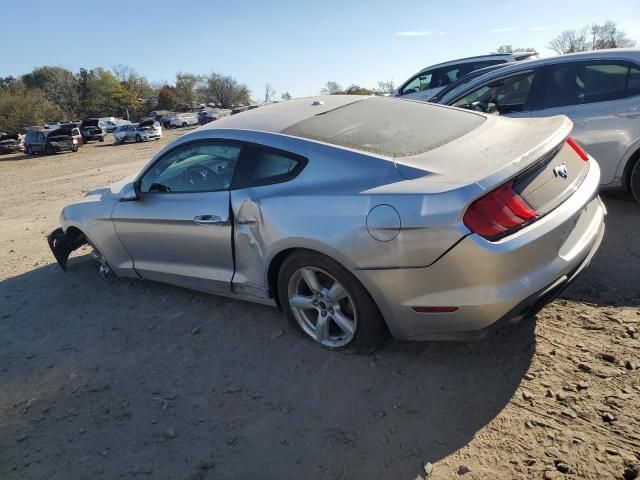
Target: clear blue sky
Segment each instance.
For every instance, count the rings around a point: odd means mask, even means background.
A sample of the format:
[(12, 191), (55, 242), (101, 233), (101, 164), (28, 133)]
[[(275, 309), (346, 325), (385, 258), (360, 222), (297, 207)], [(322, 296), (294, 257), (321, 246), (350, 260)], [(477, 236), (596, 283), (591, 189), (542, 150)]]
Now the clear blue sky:
[(184, 0), (80, 1), (60, 7), (51, 1), (8, 1), (2, 8), (2, 37), (5, 47), (0, 64), (0, 76), (21, 75), (38, 66), (57, 65), (76, 71), (81, 67), (128, 65), (152, 81), (173, 81), (176, 71), (200, 73), (218, 72), (231, 75), (248, 84), (254, 98), (260, 98), (268, 81), (280, 93), (287, 91), (296, 96), (317, 94), (327, 80), (334, 80), (345, 86), (354, 83), (372, 88), (380, 80), (390, 79), (398, 84), (423, 67), (446, 60), (487, 53), (503, 44), (536, 48), (544, 56), (552, 54), (544, 45), (563, 29), (574, 28), (608, 19), (616, 22), (634, 39), (640, 41), (640, 0), (529, 1), (491, 2), (451, 1), (336, 1)]

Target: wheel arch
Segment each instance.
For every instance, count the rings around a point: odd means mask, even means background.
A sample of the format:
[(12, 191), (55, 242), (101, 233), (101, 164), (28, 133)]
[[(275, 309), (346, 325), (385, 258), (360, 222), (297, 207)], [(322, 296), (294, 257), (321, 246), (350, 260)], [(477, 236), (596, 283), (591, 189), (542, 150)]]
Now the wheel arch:
[(631, 178), (631, 174), (635, 166), (638, 162), (640, 158), (640, 144), (636, 144), (633, 148), (636, 150), (630, 155), (629, 155), (625, 163), (622, 176), (622, 184), (623, 188), (630, 192), (631, 188), (630, 184)]
[(278, 276), (281, 268), (286, 259), (292, 255), (299, 252), (306, 252), (324, 256), (336, 262), (352, 274), (355, 279), (359, 282), (366, 291), (380, 312), (382, 312), (384, 321), (389, 329), (388, 320), (384, 314), (388, 309), (384, 308), (376, 298), (371, 290), (354, 271), (349, 264), (349, 262), (344, 260), (342, 255), (334, 255), (322, 248), (315, 248), (292, 246), (282, 249), (273, 255), (268, 263), (266, 271), (266, 283), (269, 296), (274, 299), (279, 309), (282, 310), (282, 306), (278, 297)]

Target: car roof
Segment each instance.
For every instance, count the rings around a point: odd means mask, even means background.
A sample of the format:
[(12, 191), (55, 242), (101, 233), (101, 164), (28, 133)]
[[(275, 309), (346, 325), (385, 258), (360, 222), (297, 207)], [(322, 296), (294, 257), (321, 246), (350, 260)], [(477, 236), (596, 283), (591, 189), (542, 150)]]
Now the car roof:
[[(478, 85), (495, 77), (500, 77), (522, 71), (527, 71), (540, 66), (558, 64), (575, 61), (607, 59), (612, 60), (634, 60), (640, 63), (640, 49), (605, 49), (601, 50), (597, 50), (560, 55), (551, 57), (523, 62), (515, 62), (479, 76), (471, 81), (464, 87), (456, 92), (455, 98)], [(439, 101), (445, 100), (448, 95), (444, 95)]]
[(421, 69), (419, 73), (436, 68), (447, 66), (458, 63), (471, 63), (477, 60), (485, 60), (494, 58), (497, 59), (507, 59), (514, 58), (524, 59), (530, 56), (537, 55), (537, 52), (520, 52), (516, 53), (503, 53), (489, 54), (469, 57), (452, 60), (431, 65)]
[(270, 104), (262, 107), (249, 110), (230, 116), (224, 117), (203, 126), (198, 130), (217, 129), (221, 128), (253, 130), (274, 133), (280, 133), (288, 127), (308, 118), (352, 103), (368, 97), (360, 95), (326, 95), (322, 96), (300, 98), (278, 103)]
[(382, 156), (395, 158), (421, 154), (443, 145), (468, 133), (481, 125), (487, 119), (482, 115), (424, 102), (376, 96), (329, 95), (301, 99), (274, 104), (219, 120), (212, 125), (206, 125), (197, 130), (206, 132), (224, 129), (246, 130), (282, 134), (308, 141), (315, 141), (331, 145), (338, 148), (347, 148)]

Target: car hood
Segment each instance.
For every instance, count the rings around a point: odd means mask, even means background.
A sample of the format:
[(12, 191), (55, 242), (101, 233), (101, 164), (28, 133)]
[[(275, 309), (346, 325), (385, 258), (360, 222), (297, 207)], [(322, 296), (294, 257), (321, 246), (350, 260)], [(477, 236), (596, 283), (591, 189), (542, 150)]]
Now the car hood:
[(0, 145), (13, 145), (18, 144), (18, 141), (15, 139), (6, 139), (0, 141)]

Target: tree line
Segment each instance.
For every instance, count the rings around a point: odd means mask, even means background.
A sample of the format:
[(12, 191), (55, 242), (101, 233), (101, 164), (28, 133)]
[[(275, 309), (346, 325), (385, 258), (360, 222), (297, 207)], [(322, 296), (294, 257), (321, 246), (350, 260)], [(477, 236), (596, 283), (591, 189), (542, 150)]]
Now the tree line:
[(88, 117), (116, 116), (131, 119), (137, 119), (145, 115), (151, 110), (188, 110), (201, 103), (214, 104), (222, 109), (251, 103), (249, 87), (232, 77), (216, 73), (201, 75), (185, 72), (178, 72), (173, 83), (152, 83), (126, 65), (117, 65), (110, 70), (100, 67), (93, 69), (81, 68), (77, 73), (58, 66), (45, 66), (36, 68), (31, 72), (17, 78), (11, 76), (0, 78), (0, 131), (15, 132), (26, 126), (41, 125), (47, 122), (80, 119)]

